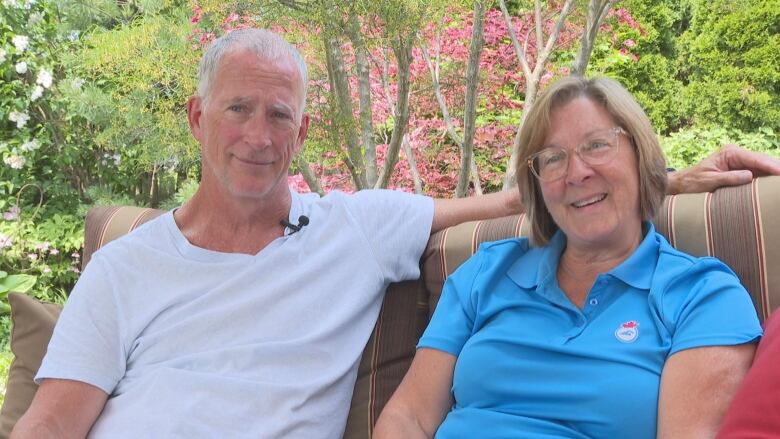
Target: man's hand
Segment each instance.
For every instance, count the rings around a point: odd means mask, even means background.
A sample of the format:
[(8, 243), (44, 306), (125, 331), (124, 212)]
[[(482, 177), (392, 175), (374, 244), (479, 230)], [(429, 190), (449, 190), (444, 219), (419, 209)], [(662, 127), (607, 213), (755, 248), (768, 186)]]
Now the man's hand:
[(734, 145), (729, 144), (724, 146), (721, 150), (709, 156), (693, 167), (669, 174), (667, 193), (672, 194), (708, 192), (722, 186), (734, 186), (748, 183), (755, 177), (766, 175), (780, 175), (780, 159), (774, 158), (764, 154), (745, 150)]

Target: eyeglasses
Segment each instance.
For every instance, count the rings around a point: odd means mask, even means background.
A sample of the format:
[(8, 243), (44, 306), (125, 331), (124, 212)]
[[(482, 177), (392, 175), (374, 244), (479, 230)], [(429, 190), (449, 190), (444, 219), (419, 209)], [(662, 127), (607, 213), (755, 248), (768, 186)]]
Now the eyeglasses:
[[(625, 130), (620, 127), (616, 127), (599, 133), (595, 133), (592, 138), (573, 149), (582, 161), (590, 165), (601, 165), (610, 162), (617, 154), (620, 144), (618, 140), (618, 134), (628, 135)], [(561, 147), (548, 147), (530, 156), (527, 160), (527, 165), (538, 179), (542, 181), (553, 181), (564, 177), (567, 172), (571, 151)]]

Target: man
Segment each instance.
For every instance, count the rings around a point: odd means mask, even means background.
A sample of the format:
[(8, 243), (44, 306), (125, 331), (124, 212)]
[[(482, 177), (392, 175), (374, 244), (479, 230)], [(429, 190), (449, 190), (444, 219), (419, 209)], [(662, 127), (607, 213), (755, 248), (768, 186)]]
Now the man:
[[(13, 431), (17, 437), (161, 437), (339, 437), (343, 432), (360, 354), (377, 317), (384, 289), (390, 282), (419, 277), (418, 261), (430, 232), (467, 220), (516, 213), (520, 205), (515, 191), (463, 200), (438, 200), (390, 191), (364, 191), (351, 196), (337, 193), (322, 197), (294, 193), (286, 186), (287, 169), (306, 138), (310, 118), (303, 112), (307, 79), (305, 63), (296, 50), (279, 36), (264, 30), (240, 30), (218, 39), (207, 50), (200, 64), (198, 93), (187, 102), (190, 129), (202, 147), (203, 171), (199, 189), (190, 202), (97, 251), (75, 288), (59, 321), (37, 379), (41, 384), (32, 405)], [(701, 179), (701, 189), (722, 184), (725, 168), (718, 157), (734, 154), (740, 162), (758, 157), (739, 150), (728, 150), (713, 159), (712, 168), (700, 167), (678, 173), (675, 179)], [(780, 172), (779, 163), (758, 170)]]

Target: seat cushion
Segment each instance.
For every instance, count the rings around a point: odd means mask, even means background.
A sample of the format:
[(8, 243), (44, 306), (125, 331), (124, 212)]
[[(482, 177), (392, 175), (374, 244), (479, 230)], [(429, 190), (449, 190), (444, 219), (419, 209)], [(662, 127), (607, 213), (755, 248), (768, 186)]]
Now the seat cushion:
[(25, 294), (15, 293), (9, 293), (8, 298), (11, 308), (12, 331), (10, 345), (14, 358), (9, 370), (4, 403), (0, 413), (0, 437), (8, 437), (17, 420), (22, 416), (29, 406), (38, 387), (32, 380), (40, 366), (61, 310), (61, 305), (42, 302)]

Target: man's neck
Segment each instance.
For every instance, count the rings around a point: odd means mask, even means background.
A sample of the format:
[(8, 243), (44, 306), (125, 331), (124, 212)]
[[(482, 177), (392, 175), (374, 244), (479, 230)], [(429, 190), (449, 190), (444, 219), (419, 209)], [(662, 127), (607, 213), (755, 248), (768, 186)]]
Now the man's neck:
[(206, 249), (228, 253), (256, 254), (277, 238), (283, 236), (284, 228), (279, 222), (283, 219), (288, 219), (291, 206), (291, 195), (288, 188), (286, 193), (275, 197), (268, 197), (264, 199), (242, 199), (235, 197), (209, 193), (201, 187), (191, 200), (174, 212), (174, 218), (180, 230), (191, 244)]

